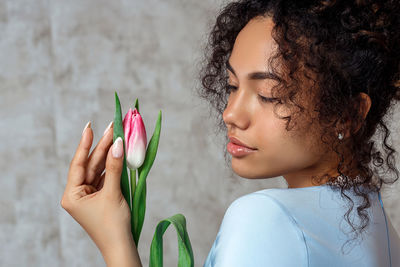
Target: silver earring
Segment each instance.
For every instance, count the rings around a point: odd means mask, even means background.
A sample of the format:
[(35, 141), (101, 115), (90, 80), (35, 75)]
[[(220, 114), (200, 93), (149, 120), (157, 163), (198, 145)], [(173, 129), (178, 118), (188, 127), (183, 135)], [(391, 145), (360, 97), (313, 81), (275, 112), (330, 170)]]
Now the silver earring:
[(338, 134), (338, 139), (341, 140), (343, 139), (343, 134), (341, 133)]

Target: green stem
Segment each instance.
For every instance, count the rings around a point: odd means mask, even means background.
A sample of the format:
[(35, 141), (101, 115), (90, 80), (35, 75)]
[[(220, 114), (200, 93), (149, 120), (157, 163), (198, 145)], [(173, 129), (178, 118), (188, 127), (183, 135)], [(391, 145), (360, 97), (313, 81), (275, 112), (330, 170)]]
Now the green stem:
[[(131, 198), (132, 202), (134, 198), (134, 195), (136, 187), (136, 170), (134, 170), (130, 169), (130, 173), (131, 185)], [(133, 209), (132, 207), (131, 211)], [(133, 205), (132, 206), (133, 208)]]
[(136, 230), (135, 229), (135, 224), (133, 208), (133, 201), (136, 188), (136, 170), (134, 170), (130, 169), (131, 188), (131, 202), (132, 200), (131, 209), (131, 229), (132, 235), (134, 238)]

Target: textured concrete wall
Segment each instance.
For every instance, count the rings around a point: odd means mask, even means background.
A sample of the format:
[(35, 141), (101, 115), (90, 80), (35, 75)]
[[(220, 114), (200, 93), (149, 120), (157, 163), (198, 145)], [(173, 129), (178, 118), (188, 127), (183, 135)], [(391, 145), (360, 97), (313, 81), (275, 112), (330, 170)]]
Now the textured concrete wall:
[[(213, 136), (213, 124), (208, 117), (205, 104), (198, 100), (192, 92), (196, 84), (196, 61), (201, 55), (201, 45), (222, 1), (173, 0), (169, 1), (85, 0), (38, 0), (32, 1), (0, 0), (0, 127), (1, 176), (0, 181), (0, 266), (105, 266), (101, 254), (83, 229), (61, 208), (59, 203), (65, 186), (69, 164), (87, 121), (91, 120), (94, 133), (94, 145), (98, 142), (104, 129), (113, 118), (114, 106), (114, 90), (118, 91), (124, 112), (139, 98), (141, 111), (148, 133), (152, 134), (158, 111), (163, 110), (163, 123), (158, 155), (148, 178), (146, 216), (138, 249), (144, 266), (148, 266), (149, 249), (156, 224), (161, 220), (177, 213), (185, 214), (197, 267), (202, 265), (210, 249), (227, 206), (235, 199), (244, 194), (265, 188), (287, 186), (282, 178), (251, 181), (236, 176), (224, 163), (221, 147), (223, 139)], [(164, 250), (165, 267), (176, 266), (178, 251), (175, 231), (172, 227), (165, 233)], [(400, 200), (398, 195), (385, 194), (384, 202), (397, 230), (400, 230), (400, 219), (398, 211)], [(395, 146), (399, 148), (399, 124), (392, 127), (395, 131)]]

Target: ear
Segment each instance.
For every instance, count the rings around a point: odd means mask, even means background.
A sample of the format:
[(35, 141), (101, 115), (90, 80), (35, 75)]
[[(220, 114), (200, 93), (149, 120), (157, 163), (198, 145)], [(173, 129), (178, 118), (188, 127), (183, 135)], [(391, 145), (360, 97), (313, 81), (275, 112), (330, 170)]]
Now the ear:
[[(360, 103), (359, 109), (359, 113), (362, 117), (363, 122), (364, 121), (370, 109), (372, 103), (370, 97), (366, 94), (362, 92), (356, 97), (359, 99)], [(338, 121), (336, 126), (337, 132), (336, 130), (336, 135), (337, 137), (339, 133), (343, 133), (341, 134), (344, 135), (344, 139), (348, 138), (350, 136), (350, 132), (351, 118), (348, 118), (348, 119), (344, 121), (342, 120)], [(355, 134), (361, 127), (361, 123), (359, 123), (359, 124), (354, 132)]]

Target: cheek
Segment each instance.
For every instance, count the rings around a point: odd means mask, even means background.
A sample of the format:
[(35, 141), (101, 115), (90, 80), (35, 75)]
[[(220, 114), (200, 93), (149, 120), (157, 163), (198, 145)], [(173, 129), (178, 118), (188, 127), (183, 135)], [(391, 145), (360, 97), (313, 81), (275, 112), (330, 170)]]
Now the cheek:
[(282, 170), (288, 168), (296, 168), (307, 164), (314, 161), (317, 153), (309, 140), (307, 140), (307, 137), (295, 136), (294, 130), (288, 131), (285, 129), (286, 125), (285, 121), (276, 119), (265, 122), (262, 129), (259, 129), (257, 139), (258, 140), (259, 156), (257, 160), (258, 164), (262, 165), (268, 168), (278, 169)]
[(273, 118), (268, 118), (268, 117), (263, 120), (258, 122), (259, 127), (257, 127), (256, 131), (256, 137), (257, 143), (259, 150), (266, 151), (274, 151), (283, 143), (287, 142), (287, 134), (285, 129), (285, 125), (284, 121)]

